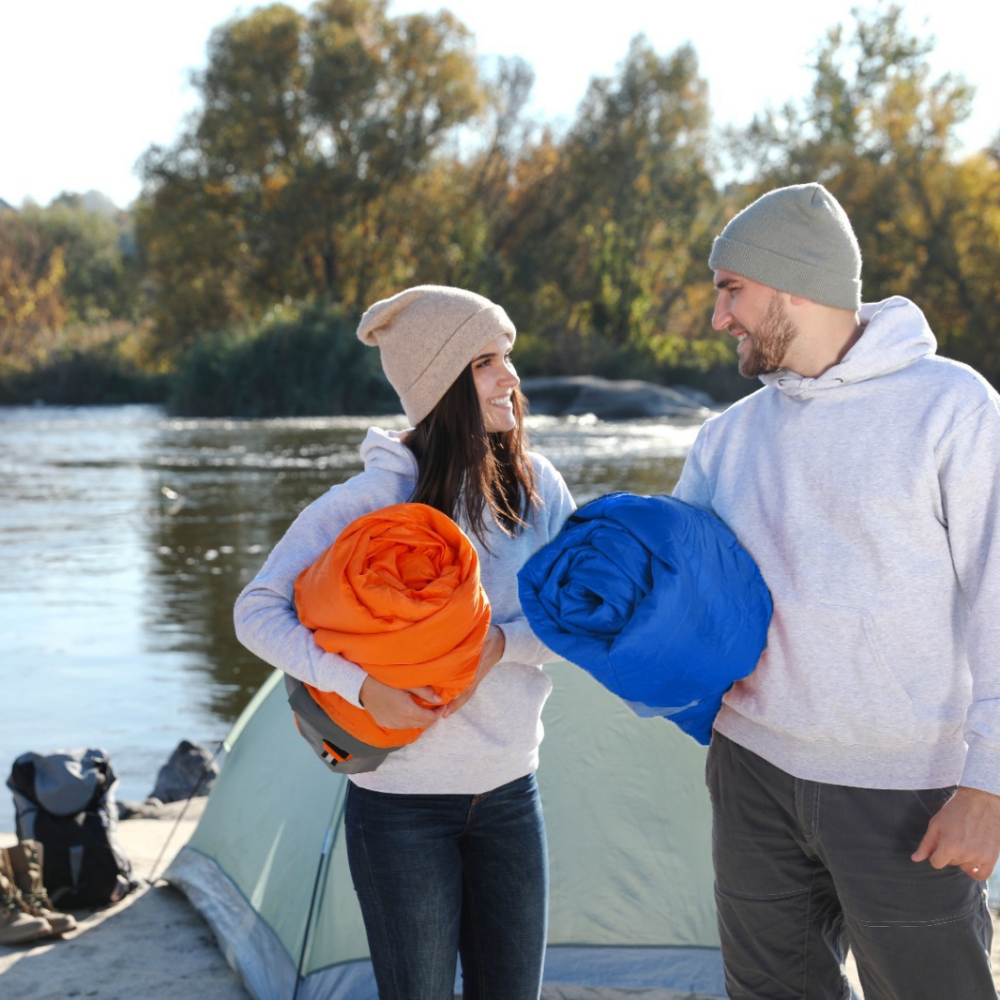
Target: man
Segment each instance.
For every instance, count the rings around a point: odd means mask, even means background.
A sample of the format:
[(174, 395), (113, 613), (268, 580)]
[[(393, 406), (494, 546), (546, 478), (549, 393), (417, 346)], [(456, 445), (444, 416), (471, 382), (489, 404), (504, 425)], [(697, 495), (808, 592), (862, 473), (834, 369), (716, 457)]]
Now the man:
[(714, 817), (713, 850), (727, 987), (732, 998), (845, 998), (850, 994), (841, 966), (848, 944), (856, 956), (866, 1000), (997, 1000), (989, 965), (991, 925), (983, 887), (1000, 853), (1000, 411), (997, 393), (973, 370), (935, 355), (936, 341), (918, 307), (902, 297), (861, 305), (861, 256), (848, 218), (833, 196), (817, 183), (772, 190), (739, 213), (715, 240), (709, 262), (719, 292), (712, 324), (736, 337), (740, 372), (765, 386), (703, 425), (674, 494), (720, 517), (755, 558), (775, 600), (767, 647), (752, 675), (729, 690), (716, 721), (707, 767)]

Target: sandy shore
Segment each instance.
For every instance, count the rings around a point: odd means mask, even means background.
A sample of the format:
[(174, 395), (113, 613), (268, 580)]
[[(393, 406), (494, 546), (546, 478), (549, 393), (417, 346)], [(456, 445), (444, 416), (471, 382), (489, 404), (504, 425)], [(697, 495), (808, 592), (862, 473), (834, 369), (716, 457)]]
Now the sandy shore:
[[(60, 939), (43, 939), (34, 944), (0, 948), (0, 997), (22, 1000), (64, 1000), (77, 997), (104, 1000), (246, 1000), (249, 996), (238, 977), (229, 967), (209, 927), (181, 893), (158, 879), (179, 849), (190, 838), (207, 800), (196, 798), (184, 812), (184, 802), (164, 806), (157, 819), (135, 818), (120, 822), (120, 841), (142, 886), (118, 904), (98, 910), (72, 911), (79, 928)], [(16, 843), (14, 834), (0, 834), (0, 847)]]
[[(162, 881), (162, 874), (198, 824), (206, 799), (195, 799), (185, 808), (184, 802), (163, 806), (156, 818), (133, 818), (120, 822), (120, 841), (142, 886), (119, 904), (99, 910), (74, 911), (79, 928), (60, 939), (41, 940), (34, 944), (0, 948), (0, 997), (22, 1000), (65, 1000), (76, 997), (103, 1000), (244, 1000), (249, 997), (239, 978), (229, 967), (210, 928), (182, 894)], [(996, 971), (995, 981), (1000, 992), (1000, 919), (994, 914), (993, 960)], [(0, 832), (0, 847), (17, 842), (13, 834)], [(646, 991), (636, 991), (636, 1000)]]

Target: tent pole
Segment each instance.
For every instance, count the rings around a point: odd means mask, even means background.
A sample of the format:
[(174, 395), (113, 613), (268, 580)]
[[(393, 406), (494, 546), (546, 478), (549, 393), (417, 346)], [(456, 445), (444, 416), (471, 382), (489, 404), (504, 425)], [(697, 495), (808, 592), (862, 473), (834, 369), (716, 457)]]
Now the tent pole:
[(344, 781), (334, 806), (324, 839), (317, 865), (311, 897), (305, 925), (296, 975), (296, 980), (291, 1000), (297, 1000), (300, 986), (303, 980), (303, 972), (307, 951), (311, 936), (313, 916), (316, 906), (319, 889), (333, 839), (334, 828), (338, 823), (338, 818), (342, 811), (342, 803), (346, 796), (348, 782)]

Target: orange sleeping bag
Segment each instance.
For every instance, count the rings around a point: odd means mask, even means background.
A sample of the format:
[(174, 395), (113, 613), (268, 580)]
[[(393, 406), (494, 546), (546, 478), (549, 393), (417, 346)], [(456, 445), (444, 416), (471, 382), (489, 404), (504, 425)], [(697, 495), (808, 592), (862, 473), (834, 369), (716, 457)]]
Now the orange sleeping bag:
[[(303, 624), (313, 630), (317, 644), (356, 663), (381, 682), (399, 689), (431, 685), (445, 704), (466, 689), (474, 680), (490, 619), (490, 605), (480, 582), (478, 557), (473, 545), (453, 520), (424, 504), (404, 503), (381, 508), (350, 523), (330, 547), (296, 579), (295, 590), (296, 609)], [(354, 706), (338, 695), (305, 685), (313, 698), (336, 724), (373, 747), (395, 747), (415, 741), (424, 731), (420, 728), (397, 730), (379, 726), (365, 710)]]

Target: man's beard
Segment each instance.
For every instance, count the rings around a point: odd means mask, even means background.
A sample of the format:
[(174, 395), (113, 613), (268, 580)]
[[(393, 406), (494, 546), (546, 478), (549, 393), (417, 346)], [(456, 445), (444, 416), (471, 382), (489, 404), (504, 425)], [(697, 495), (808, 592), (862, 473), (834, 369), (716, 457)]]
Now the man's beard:
[(749, 349), (739, 357), (738, 371), (744, 378), (754, 378), (774, 371), (780, 368), (790, 345), (797, 335), (797, 331), (788, 316), (778, 292), (773, 292), (767, 309), (755, 330), (748, 330)]

